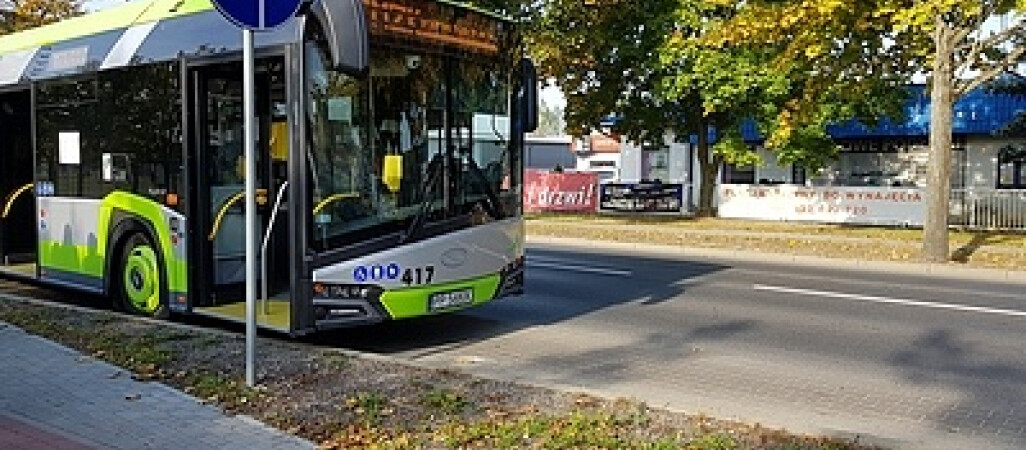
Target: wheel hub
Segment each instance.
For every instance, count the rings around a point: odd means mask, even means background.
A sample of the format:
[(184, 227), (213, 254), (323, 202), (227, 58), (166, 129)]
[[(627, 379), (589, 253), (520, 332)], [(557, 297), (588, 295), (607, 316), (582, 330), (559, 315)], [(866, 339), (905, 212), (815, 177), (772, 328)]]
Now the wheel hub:
[(135, 247), (129, 252), (125, 262), (123, 277), (123, 284), (126, 297), (130, 307), (141, 313), (151, 313), (157, 310), (160, 304), (160, 293), (157, 255), (149, 245), (140, 245)]

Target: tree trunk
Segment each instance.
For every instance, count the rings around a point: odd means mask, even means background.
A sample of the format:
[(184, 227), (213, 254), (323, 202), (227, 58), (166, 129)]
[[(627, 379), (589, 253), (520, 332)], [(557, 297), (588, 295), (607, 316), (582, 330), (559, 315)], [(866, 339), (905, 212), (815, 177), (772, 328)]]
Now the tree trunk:
[(707, 120), (701, 119), (699, 125), (697, 144), (697, 154), (699, 162), (700, 170), (699, 204), (697, 214), (700, 217), (712, 217), (716, 215), (716, 210), (713, 205), (714, 194), (714, 190), (717, 183), (716, 177), (718, 173), (719, 163), (720, 158), (715, 157), (712, 153), (709, 143)]
[(938, 17), (937, 29), (934, 33), (935, 55), (932, 79), (930, 131), (930, 154), (928, 166), (927, 188), (927, 213), (924, 226), (923, 247), (923, 257), (926, 262), (943, 263), (949, 261), (949, 244), (948, 223), (950, 211), (951, 167), (951, 154), (954, 98), (953, 92), (954, 76), (954, 56), (955, 44), (952, 39), (954, 32), (950, 26)]

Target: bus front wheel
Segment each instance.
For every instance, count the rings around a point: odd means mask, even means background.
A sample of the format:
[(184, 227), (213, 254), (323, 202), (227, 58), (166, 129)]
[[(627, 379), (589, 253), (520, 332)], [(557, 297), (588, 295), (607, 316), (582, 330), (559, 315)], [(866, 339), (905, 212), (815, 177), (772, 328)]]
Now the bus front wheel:
[(165, 309), (163, 296), (163, 281), (161, 265), (152, 241), (145, 235), (141, 233), (134, 233), (126, 239), (121, 248), (119, 271), (117, 275), (118, 285), (118, 302), (120, 307), (132, 314), (155, 317), (164, 315)]

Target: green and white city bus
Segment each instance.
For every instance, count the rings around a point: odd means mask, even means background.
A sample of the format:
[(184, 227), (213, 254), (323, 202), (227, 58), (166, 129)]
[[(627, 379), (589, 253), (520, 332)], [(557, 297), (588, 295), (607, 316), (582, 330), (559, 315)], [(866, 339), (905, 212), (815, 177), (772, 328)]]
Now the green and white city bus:
[(209, 0), (147, 0), (0, 37), (0, 274), (108, 295), (116, 306), (137, 314), (158, 316), (193, 313), (238, 320), (244, 318), (244, 179), (256, 176), (261, 304), (257, 313), (259, 326), (296, 335), (323, 329), (448, 312), (523, 291), (522, 135), (536, 126), (536, 77), (512, 22), (494, 14), (443, 0), (309, 0), (283, 27), (256, 35), (257, 173), (244, 173), (241, 32), (218, 13)]

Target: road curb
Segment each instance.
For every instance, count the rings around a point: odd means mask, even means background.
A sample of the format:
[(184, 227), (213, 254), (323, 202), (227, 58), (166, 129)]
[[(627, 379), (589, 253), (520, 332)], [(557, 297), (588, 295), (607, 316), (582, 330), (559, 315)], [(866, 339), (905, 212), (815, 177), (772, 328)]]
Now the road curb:
[(951, 279), (978, 280), (994, 281), (1026, 286), (1026, 271), (972, 267), (949, 264), (844, 259), (802, 255), (762, 252), (751, 250), (694, 247), (631, 242), (622, 242), (528, 234), (526, 242), (530, 244), (541, 245), (557, 245), (590, 249), (603, 248), (614, 250), (640, 252), (675, 257), (696, 257), (700, 258), (738, 260), (753, 262), (790, 264), (794, 265), (856, 270), (867, 272), (881, 272), (940, 277)]

